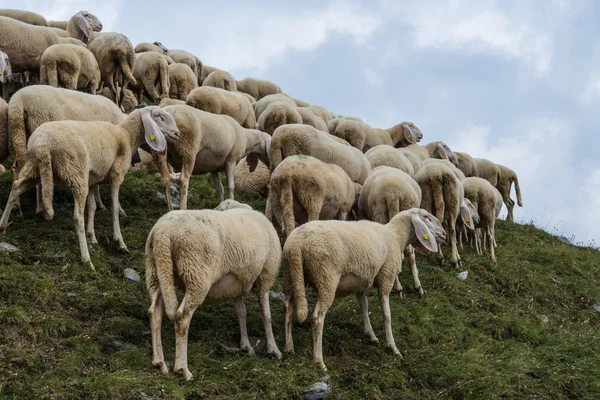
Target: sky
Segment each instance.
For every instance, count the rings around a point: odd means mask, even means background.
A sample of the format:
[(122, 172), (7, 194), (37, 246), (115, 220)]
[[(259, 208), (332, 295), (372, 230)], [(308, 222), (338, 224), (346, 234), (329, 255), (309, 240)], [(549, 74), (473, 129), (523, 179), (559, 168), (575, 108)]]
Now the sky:
[(386, 128), (403, 121), (413, 121), (424, 133), (422, 144), (437, 140), (445, 141), (451, 148), (510, 167), (518, 173), (524, 208), (515, 207), (515, 219), (585, 243), (600, 243), (600, 159), (597, 155), (600, 101), (600, 2), (593, 0), (465, 0), (277, 1), (267, 0), (223, 1), (89, 0), (23, 0), (18, 6), (42, 14), (48, 19), (66, 19), (83, 8), (99, 17), (106, 31), (122, 32), (134, 43), (160, 41), (170, 49), (188, 50), (207, 64), (227, 70), (238, 79), (251, 76), (276, 82), (286, 93), (339, 114), (358, 116), (374, 127)]

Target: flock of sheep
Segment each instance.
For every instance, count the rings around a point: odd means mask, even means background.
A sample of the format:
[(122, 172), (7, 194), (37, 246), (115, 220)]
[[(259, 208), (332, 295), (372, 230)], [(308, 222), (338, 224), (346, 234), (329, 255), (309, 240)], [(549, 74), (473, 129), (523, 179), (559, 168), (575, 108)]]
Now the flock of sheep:
[[(423, 295), (415, 263), (415, 249), (424, 254), (435, 252), (443, 259), (440, 242), (450, 241), (452, 264), (458, 267), (461, 262), (457, 244), (470, 239), (479, 255), (485, 249), (495, 261), (494, 223), (504, 201), (511, 221), (515, 203), (509, 196), (514, 181), (519, 206), (523, 205), (516, 173), (507, 167), (452, 150), (440, 140), (420, 145), (423, 134), (413, 122), (402, 122), (388, 129), (373, 128), (356, 117), (341, 116), (287, 95), (274, 83), (252, 78), (238, 80), (223, 70), (203, 64), (197, 57), (183, 50), (168, 50), (161, 42), (133, 44), (122, 34), (102, 31), (100, 19), (85, 10), (77, 13), (68, 21), (48, 21), (33, 12), (0, 9), (0, 79), (4, 100), (0, 99), (0, 161), (11, 158), (13, 186), (0, 222), (0, 228), (5, 231), (12, 211), (20, 208), (19, 196), (29, 188), (37, 187), (37, 211), (47, 220), (53, 219), (53, 187), (71, 188), (74, 198), (74, 221), (82, 260), (93, 268), (87, 242), (97, 243), (93, 220), (96, 208), (105, 209), (98, 188), (102, 182), (110, 185), (114, 238), (122, 251), (127, 249), (118, 220), (126, 214), (119, 204), (119, 188), (138, 153), (145, 167), (159, 171), (170, 211), (159, 219), (150, 232), (146, 244), (146, 281), (151, 301), (149, 312), (153, 346), (152, 363), (167, 374), (161, 342), (161, 323), (164, 312), (176, 325), (176, 361), (173, 369), (192, 379), (187, 363), (187, 338), (191, 317), (200, 304), (232, 300), (240, 325), (241, 347), (253, 354), (246, 330), (246, 311), (242, 297), (256, 287), (266, 333), (268, 354), (281, 357), (272, 332), (269, 292), (282, 269), (285, 300), (285, 351), (293, 352), (292, 309), (303, 322), (308, 313), (305, 285), (313, 287), (317, 299), (312, 316), (314, 361), (325, 371), (321, 345), (324, 318), (335, 297), (356, 294), (364, 321), (364, 332), (373, 343), (379, 342), (371, 327), (365, 290), (376, 286), (383, 314), (386, 345), (401, 358), (392, 334), (389, 295), (394, 286), (402, 291), (398, 277), (404, 256), (408, 258), (416, 292)], [(190, 176), (210, 173), (220, 202), (215, 210), (186, 210)], [(234, 200), (234, 189), (268, 197), (265, 215)], [(171, 181), (180, 183), (180, 210), (172, 211)], [(283, 246), (271, 220), (274, 215), (286, 240)], [(227, 175), (228, 200), (218, 174), (223, 170)], [(186, 290), (181, 302), (177, 301), (176, 287)], [(156, 106), (141, 104), (143, 97)]]

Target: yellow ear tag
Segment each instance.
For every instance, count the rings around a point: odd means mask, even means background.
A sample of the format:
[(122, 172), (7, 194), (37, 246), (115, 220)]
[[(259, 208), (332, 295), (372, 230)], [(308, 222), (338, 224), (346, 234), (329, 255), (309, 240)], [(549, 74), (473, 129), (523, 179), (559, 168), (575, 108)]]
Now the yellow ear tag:
[(155, 135), (151, 135), (150, 138), (151, 140), (155, 140), (156, 139)]
[(469, 223), (470, 221), (469, 217), (468, 219), (467, 217), (465, 220), (466, 223)]
[(428, 240), (429, 238), (428, 234), (424, 234), (423, 237), (424, 240)]
[(411, 139), (411, 135), (408, 135), (408, 139)]
[(446, 156), (442, 156), (442, 159), (446, 159)]

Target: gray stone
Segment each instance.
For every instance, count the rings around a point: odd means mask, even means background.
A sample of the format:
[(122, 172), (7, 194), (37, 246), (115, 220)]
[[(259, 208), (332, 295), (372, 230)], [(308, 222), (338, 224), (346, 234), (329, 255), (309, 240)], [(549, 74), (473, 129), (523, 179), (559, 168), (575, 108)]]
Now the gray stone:
[(8, 252), (14, 252), (19, 251), (19, 249), (13, 245), (9, 243), (5, 242), (1, 242), (0, 245), (0, 250), (2, 250)]
[(136, 282), (140, 281), (140, 276), (138, 272), (133, 269), (129, 268), (127, 268), (123, 271), (124, 279), (127, 281), (132, 282)]

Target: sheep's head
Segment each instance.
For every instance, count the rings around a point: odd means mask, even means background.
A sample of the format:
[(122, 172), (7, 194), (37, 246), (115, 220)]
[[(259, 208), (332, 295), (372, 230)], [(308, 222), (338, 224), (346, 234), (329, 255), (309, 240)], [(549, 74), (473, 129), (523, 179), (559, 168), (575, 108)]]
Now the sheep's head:
[(94, 32), (99, 32), (102, 30), (103, 26), (99, 19), (94, 15), (85, 10), (81, 10), (72, 17), (82, 35), (82, 38), (88, 42), (93, 39), (94, 35), (93, 31)]
[(149, 147), (160, 154), (165, 154), (166, 150), (166, 144), (165, 135), (171, 139), (177, 140), (179, 131), (174, 119), (168, 112), (157, 106), (150, 106), (134, 111), (140, 113), (145, 132), (145, 140)]
[(153, 44), (159, 47), (163, 52), (165, 55), (168, 51), (168, 50), (161, 42), (157, 41), (156, 40)]
[(446, 232), (438, 219), (426, 210), (418, 208), (412, 208), (399, 214), (407, 213), (410, 214), (411, 222), (414, 229), (415, 240), (411, 244), (421, 253), (426, 255), (430, 252), (438, 252), (438, 241), (443, 242), (446, 240)]
[(259, 135), (260, 139), (250, 150), (246, 157), (246, 160), (249, 167), (249, 171), (252, 172), (256, 169), (259, 160), (263, 162), (266, 166), (270, 166), (270, 161), (269, 156), (271, 141), (271, 136), (264, 132), (255, 130), (247, 130), (252, 131)]
[(468, 198), (464, 198), (460, 205), (460, 217), (465, 226), (474, 231), (476, 225), (479, 221), (479, 217), (477, 209)]
[(231, 199), (227, 199), (223, 201), (213, 210), (222, 211), (226, 211), (232, 209), (247, 209), (252, 210), (252, 207), (244, 203), (239, 202)]
[(419, 128), (413, 123), (411, 122), (402, 122), (404, 136), (407, 141), (412, 144), (419, 142), (423, 137), (423, 135)]
[(0, 52), (0, 82), (4, 82), (4, 83), (8, 82), (12, 80), (12, 71), (9, 59), (7, 54), (1, 51)]

